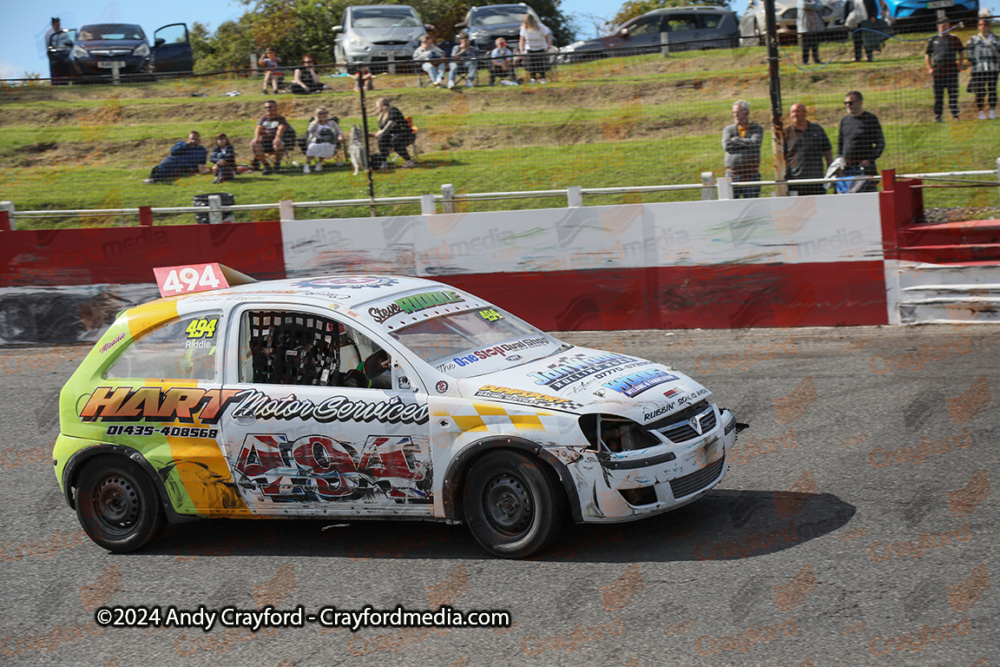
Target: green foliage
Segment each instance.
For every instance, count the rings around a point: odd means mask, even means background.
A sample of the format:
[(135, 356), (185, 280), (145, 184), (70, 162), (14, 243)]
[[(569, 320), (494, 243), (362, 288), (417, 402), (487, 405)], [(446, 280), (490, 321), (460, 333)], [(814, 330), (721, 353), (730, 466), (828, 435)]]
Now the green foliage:
[(628, 20), (654, 10), (675, 7), (688, 7), (693, 5), (727, 7), (729, 6), (729, 0), (699, 0), (696, 4), (688, 0), (627, 0), (615, 15), (604, 27), (603, 31), (607, 33)]

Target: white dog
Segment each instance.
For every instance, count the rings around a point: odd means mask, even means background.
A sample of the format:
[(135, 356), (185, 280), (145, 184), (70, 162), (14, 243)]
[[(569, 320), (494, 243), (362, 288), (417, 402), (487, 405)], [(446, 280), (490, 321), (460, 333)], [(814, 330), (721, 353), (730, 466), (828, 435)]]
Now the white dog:
[(354, 175), (357, 175), (360, 170), (367, 172), (368, 168), (368, 157), (365, 149), (363, 131), (358, 125), (352, 127), (350, 138), (348, 144), (348, 154), (354, 169)]

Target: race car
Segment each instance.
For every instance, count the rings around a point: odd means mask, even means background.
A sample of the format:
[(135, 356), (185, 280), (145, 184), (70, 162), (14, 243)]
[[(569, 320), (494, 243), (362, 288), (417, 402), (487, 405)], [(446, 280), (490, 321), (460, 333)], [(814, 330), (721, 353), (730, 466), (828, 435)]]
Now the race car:
[(312, 517), (341, 520), (388, 518), (466, 523), (482, 547), (501, 557), (527, 557), (549, 545), (567, 519), (580, 523), (625, 522), (659, 514), (693, 502), (722, 481), (738, 428), (733, 414), (711, 402), (709, 390), (676, 369), (626, 354), (579, 347), (561, 342), (502, 309), (455, 287), (414, 277), (359, 275), (257, 282), (215, 264), (159, 272), (162, 298), (121, 312), (60, 392), (60, 433), (53, 449), (55, 472), (68, 503), (92, 540), (112, 552), (129, 552), (149, 543), (168, 522), (190, 517)]

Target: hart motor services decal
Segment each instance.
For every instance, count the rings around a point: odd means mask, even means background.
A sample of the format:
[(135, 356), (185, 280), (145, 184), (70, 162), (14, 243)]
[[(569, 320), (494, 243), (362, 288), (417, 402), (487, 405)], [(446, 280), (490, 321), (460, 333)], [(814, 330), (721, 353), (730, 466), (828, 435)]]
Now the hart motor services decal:
[(117, 422), (144, 421), (193, 423), (196, 417), (204, 423), (216, 423), (227, 406), (239, 394), (240, 390), (205, 389), (194, 387), (175, 387), (164, 390), (158, 387), (96, 387), (80, 414), (82, 421), (113, 421)]

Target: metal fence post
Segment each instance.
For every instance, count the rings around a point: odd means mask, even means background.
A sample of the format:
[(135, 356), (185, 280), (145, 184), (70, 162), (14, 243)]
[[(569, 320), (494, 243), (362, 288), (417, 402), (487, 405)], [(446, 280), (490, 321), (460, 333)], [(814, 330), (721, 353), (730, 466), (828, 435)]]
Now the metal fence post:
[(433, 194), (423, 194), (421, 197), (421, 215), (436, 215), (436, 207)]
[(567, 193), (568, 207), (582, 207), (583, 205), (581, 186), (569, 186), (567, 189)]
[(660, 35), (661, 52), (664, 57), (668, 56), (669, 52), (670, 34), (667, 32), (661, 32)]
[(730, 177), (725, 176), (718, 178), (717, 182), (718, 200), (726, 200), (733, 199), (733, 189)]
[(279, 211), (280, 221), (282, 222), (295, 220), (294, 209), (294, 204), (293, 200), (279, 200)]
[(119, 66), (118, 61), (112, 61), (111, 67), (112, 71), (112, 75), (113, 85), (120, 85)]
[(715, 179), (714, 172), (708, 171), (701, 173), (701, 180), (703, 187), (701, 191), (701, 200), (716, 200), (716, 194)]
[[(998, 175), (998, 182), (1000, 182), (1000, 158), (997, 158), (996, 162)], [(1000, 192), (1000, 188), (998, 188), (998, 192)]]
[(212, 224), (220, 224), (222, 221), (222, 215), (221, 208), (222, 204), (220, 195), (216, 194), (211, 194), (208, 196), (209, 218), (209, 222)]
[(250, 73), (252, 78), (257, 78), (258, 73), (257, 69), (258, 65), (257, 54), (252, 52), (249, 56), (250, 68)]
[(3, 222), (2, 218), (6, 218), (7, 225), (3, 225), (2, 230), (5, 231), (16, 230), (15, 213), (15, 204), (11, 201), (0, 201), (0, 223)]
[(454, 187), (451, 183), (442, 185), (442, 212), (448, 214), (455, 212), (454, 191)]

